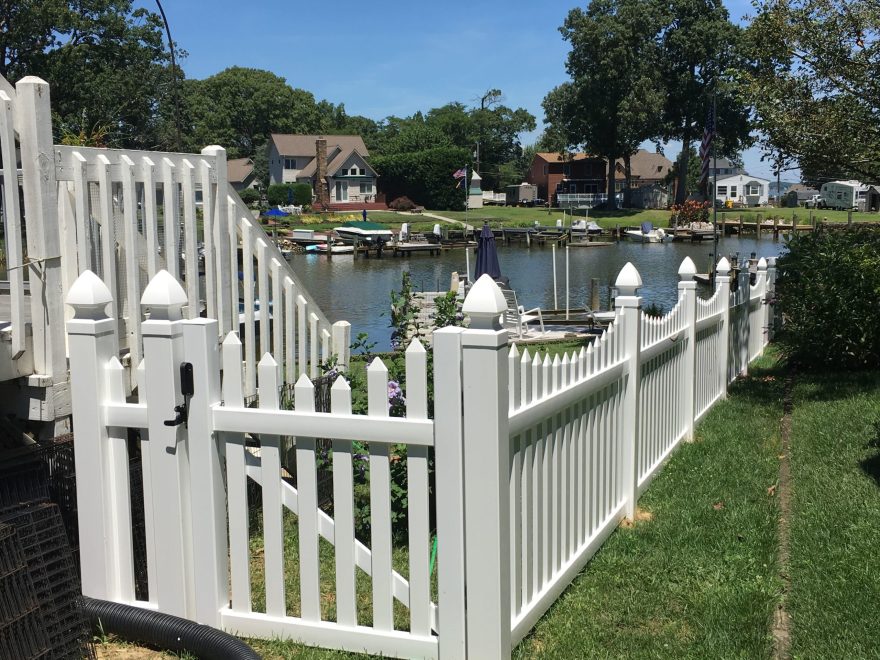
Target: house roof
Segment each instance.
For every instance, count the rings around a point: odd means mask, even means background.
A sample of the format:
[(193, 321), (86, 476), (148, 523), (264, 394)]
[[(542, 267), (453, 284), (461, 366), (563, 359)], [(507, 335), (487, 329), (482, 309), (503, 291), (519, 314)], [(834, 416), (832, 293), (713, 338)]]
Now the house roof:
[[(345, 150), (336, 148), (331, 151), (328, 147), (328, 155), (327, 176), (333, 176), (351, 156), (353, 154), (357, 154), (375, 176), (376, 173), (366, 160), (363, 154), (356, 148)], [(313, 157), (302, 170), (298, 171), (297, 178), (309, 178), (315, 175), (317, 164), (316, 158)]]
[(720, 169), (743, 169), (735, 163), (730, 160), (722, 157), (714, 159), (714, 162), (710, 163), (710, 167)]
[(584, 153), (567, 154), (564, 156), (558, 153), (550, 152), (537, 152), (534, 156), (544, 160), (549, 163), (564, 162), (569, 162), (595, 158), (597, 157)]
[(295, 157), (315, 157), (316, 140), (323, 138), (327, 140), (328, 157), (335, 148), (346, 153), (356, 148), (363, 157), (368, 157), (369, 153), (361, 136), (355, 135), (324, 135), (271, 134), (270, 138), (280, 155)]
[[(637, 152), (630, 157), (631, 176), (635, 179), (640, 179), (647, 180), (664, 178), (670, 171), (672, 167), (673, 163), (662, 154), (648, 151), (640, 148)], [(620, 180), (624, 179), (624, 164), (623, 159), (617, 159), (615, 169), (615, 179)]]
[(733, 179), (742, 179), (748, 181), (756, 181), (768, 184), (771, 182), (767, 179), (763, 179), (763, 178), (750, 175), (747, 173), (741, 173), (735, 174), (721, 176), (717, 178), (716, 183), (721, 183), (721, 182)]
[(254, 164), (251, 158), (240, 158), (236, 159), (231, 159), (227, 161), (227, 175), (229, 183), (239, 183), (244, 181), (253, 174)]

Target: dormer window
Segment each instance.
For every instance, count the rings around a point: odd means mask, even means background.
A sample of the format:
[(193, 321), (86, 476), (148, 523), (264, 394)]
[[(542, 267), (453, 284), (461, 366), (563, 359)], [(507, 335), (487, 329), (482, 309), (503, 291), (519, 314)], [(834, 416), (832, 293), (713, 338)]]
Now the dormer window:
[(284, 157), (284, 169), (293, 170), (297, 169), (296, 166), (296, 159), (292, 158)]

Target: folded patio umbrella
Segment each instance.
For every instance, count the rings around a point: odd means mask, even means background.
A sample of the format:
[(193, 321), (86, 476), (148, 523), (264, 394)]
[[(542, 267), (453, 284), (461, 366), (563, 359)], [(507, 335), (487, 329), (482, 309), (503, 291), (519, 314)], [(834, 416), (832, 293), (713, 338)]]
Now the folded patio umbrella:
[(478, 280), (481, 275), (487, 274), (494, 279), (498, 279), (501, 275), (500, 267), (497, 254), (497, 247), (493, 233), (486, 222), (483, 227), (478, 237), (477, 244), (477, 255), (474, 281)]

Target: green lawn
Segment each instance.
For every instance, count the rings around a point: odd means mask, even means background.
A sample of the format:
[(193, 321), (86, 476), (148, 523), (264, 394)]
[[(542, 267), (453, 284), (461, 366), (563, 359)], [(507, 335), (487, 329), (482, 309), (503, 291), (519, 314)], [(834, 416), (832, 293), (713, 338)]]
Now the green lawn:
[[(479, 227), (485, 220), (493, 227), (509, 226), (513, 227), (532, 226), (536, 220), (545, 227), (555, 225), (557, 218), (563, 218), (563, 211), (558, 209), (489, 206), (469, 211), (426, 211)], [(668, 210), (655, 210), (628, 209), (615, 211), (591, 210), (588, 217), (604, 228), (638, 225), (648, 220), (658, 226), (668, 226), (670, 215)], [(793, 217), (801, 224), (809, 224), (811, 217), (810, 210), (801, 208), (757, 208), (745, 209), (718, 210), (719, 222), (724, 218), (729, 222), (737, 222), (740, 216), (747, 222), (777, 217), (789, 223)], [(424, 216), (398, 213), (391, 211), (368, 211), (369, 220), (383, 224), (394, 230), (398, 230), (403, 222), (409, 223), (412, 231), (421, 232), (431, 231), (437, 220)], [(327, 216), (325, 222), (314, 216), (304, 216), (305, 224), (299, 219), (292, 220), (291, 226), (322, 230), (328, 230), (341, 223), (361, 219), (360, 212), (335, 215), (332, 220)], [(812, 216), (818, 221), (845, 222), (849, 219), (846, 211), (814, 210)], [(855, 222), (880, 222), (880, 214), (853, 212), (852, 217)], [(571, 213), (565, 212), (565, 225), (571, 222)], [(583, 217), (583, 211), (575, 211), (576, 218)]]

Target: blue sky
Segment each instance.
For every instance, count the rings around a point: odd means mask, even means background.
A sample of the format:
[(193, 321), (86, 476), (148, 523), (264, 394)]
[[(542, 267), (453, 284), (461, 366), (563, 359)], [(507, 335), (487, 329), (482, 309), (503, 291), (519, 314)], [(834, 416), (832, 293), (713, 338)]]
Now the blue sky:
[[(384, 1), (369, 3), (340, 0), (333, 2), (229, 1), (195, 2), (163, 0), (174, 38), (189, 54), (182, 64), (188, 78), (204, 78), (233, 65), (267, 69), (287, 79), (289, 84), (311, 91), (317, 98), (344, 104), (347, 112), (380, 119), (390, 115), (404, 116), (455, 101), (473, 105), (487, 89), (501, 88), (508, 106), (527, 108), (542, 124), (541, 100), (548, 91), (566, 79), (564, 64), (568, 49), (558, 31), (568, 10), (579, 5), (570, 1), (476, 0), (460, 3)], [(749, 173), (771, 179), (769, 162), (760, 162), (761, 153), (754, 149), (743, 154)], [(725, 1), (735, 21), (750, 11), (749, 0)], [(680, 150), (680, 143), (665, 146), (666, 157), (674, 158)], [(538, 133), (523, 136), (523, 144), (533, 142)], [(136, 3), (155, 10), (153, 1)]]

